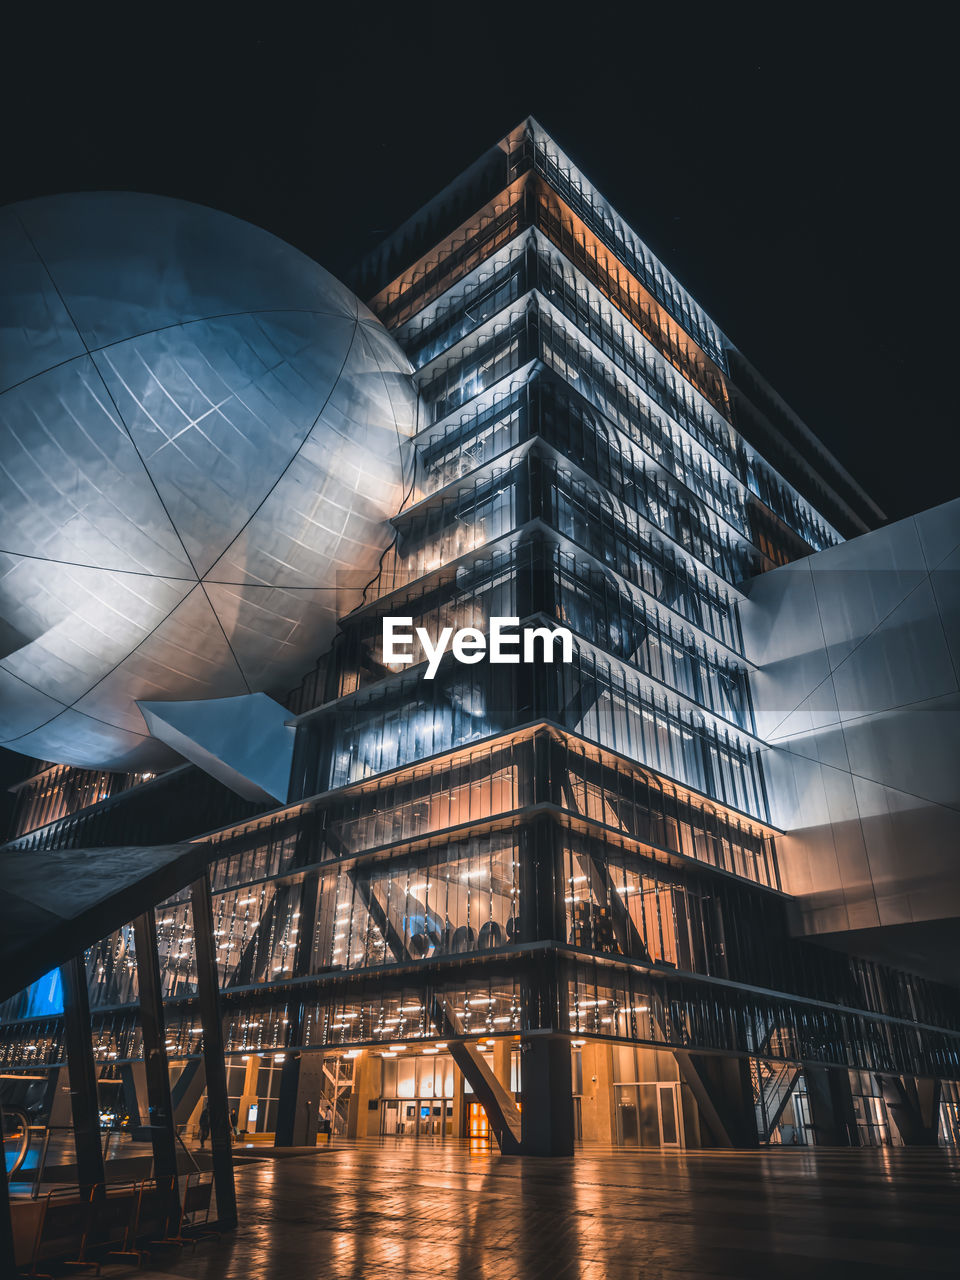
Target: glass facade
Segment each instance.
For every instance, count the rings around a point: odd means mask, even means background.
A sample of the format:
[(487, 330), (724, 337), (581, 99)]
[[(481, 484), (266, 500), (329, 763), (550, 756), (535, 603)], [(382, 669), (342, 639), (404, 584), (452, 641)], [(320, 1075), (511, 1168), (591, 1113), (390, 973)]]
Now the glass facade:
[[(740, 1070), (740, 1141), (823, 1142), (826, 1075), (863, 1114), (863, 1142), (887, 1125), (877, 1075), (960, 1079), (960, 1000), (952, 989), (796, 938), (782, 886), (739, 615), (745, 578), (841, 541), (862, 517), (826, 483), (761, 456), (721, 332), (532, 121), (502, 142), (499, 182), (472, 211), (449, 195), (452, 228), (412, 223), (358, 271), (373, 310), (412, 361), (419, 405), (413, 479), (377, 573), (315, 669), (285, 700), (297, 731), (289, 804), (272, 810), (238, 801), (190, 767), (95, 800), (84, 815), (52, 810), (19, 823), (18, 848), (108, 844), (136, 838), (209, 840), (217, 954), (230, 1062), (269, 1062), (321, 1050), (335, 1066), (343, 1132), (373, 1133), (362, 1099), (384, 1133), (472, 1133), (485, 1070), (500, 1079), (509, 1103), (538, 1081), (536, 1043), (558, 1040), (571, 1051), (566, 1093), (577, 1134), (635, 1145), (724, 1144), (710, 1115), (721, 1063)], [(429, 682), (421, 665), (391, 671), (382, 660), (383, 617), (412, 617), (414, 626), (487, 628), (494, 615), (571, 629), (576, 649), (571, 663), (463, 666), (447, 658)], [(140, 1055), (133, 931), (123, 928), (89, 951), (87, 961), (96, 1052), (105, 1068)], [(157, 908), (170, 1058), (188, 1064), (200, 1052), (191, 906), (186, 893)], [(61, 1064), (62, 1030), (56, 1013), (37, 1017), (24, 994), (2, 1009), (0, 1063), (9, 1070)], [(258, 1093), (236, 1084), (237, 1099), (257, 1096), (273, 1118), (285, 1087), (276, 1070)], [(584, 1083), (599, 1074), (606, 1091), (602, 1123)], [(942, 1135), (955, 1134), (955, 1089), (946, 1089)]]

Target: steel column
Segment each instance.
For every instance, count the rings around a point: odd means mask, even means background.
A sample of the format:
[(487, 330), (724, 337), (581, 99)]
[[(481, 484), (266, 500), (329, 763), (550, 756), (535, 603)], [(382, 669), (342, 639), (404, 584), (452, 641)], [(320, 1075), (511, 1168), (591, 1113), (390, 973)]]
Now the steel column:
[[(16, 1272), (16, 1268), (6, 1163), (5, 1156), (0, 1162), (0, 1274), (13, 1276)], [(3, 1152), (3, 1140), (2, 1115), (0, 1115), (0, 1152)]]
[(154, 910), (149, 910), (133, 921), (138, 981), (140, 1013), (149, 1115), (149, 1123), (154, 1159), (154, 1172), (157, 1180), (177, 1177), (177, 1158), (162, 998), (162, 986)]
[(236, 1198), (222, 1020), (220, 1007), (212, 903), (208, 873), (191, 885), (199, 1002), (203, 1036), (203, 1048), (214, 1179), (219, 1223), (225, 1227), (235, 1226), (237, 1221)]
[(105, 1173), (100, 1131), (96, 1070), (93, 1052), (85, 958), (82, 953), (61, 967), (64, 1013), (64, 1031), (69, 1077), (72, 1116), (80, 1195), (87, 1195), (93, 1187), (105, 1184)]

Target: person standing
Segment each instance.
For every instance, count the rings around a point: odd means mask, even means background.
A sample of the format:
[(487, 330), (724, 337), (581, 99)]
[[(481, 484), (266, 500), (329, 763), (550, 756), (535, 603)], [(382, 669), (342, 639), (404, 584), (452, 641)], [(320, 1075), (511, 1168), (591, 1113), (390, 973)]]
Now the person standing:
[(238, 1112), (235, 1107), (230, 1110), (230, 1121), (232, 1142), (236, 1142), (238, 1139)]
[(205, 1104), (201, 1112), (199, 1120), (199, 1134), (201, 1151), (204, 1149), (206, 1140), (210, 1132), (210, 1119), (207, 1105)]

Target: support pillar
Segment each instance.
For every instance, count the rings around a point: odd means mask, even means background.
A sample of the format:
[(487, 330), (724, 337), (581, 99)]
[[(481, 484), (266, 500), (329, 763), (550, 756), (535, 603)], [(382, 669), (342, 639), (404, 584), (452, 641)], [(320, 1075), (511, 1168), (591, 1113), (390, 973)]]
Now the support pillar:
[(105, 1183), (105, 1172), (100, 1132), (96, 1072), (92, 1043), (85, 959), (82, 953), (61, 967), (64, 1013), (64, 1031), (68, 1064), (71, 1108), (79, 1187), (82, 1196), (88, 1195), (92, 1188)]
[(469, 1082), (477, 1102), (484, 1108), (490, 1128), (502, 1154), (521, 1154), (521, 1120), (513, 1095), (503, 1087), (479, 1050), (475, 1046), (459, 1042), (450, 1042), (449, 1051), (455, 1064)]
[[(285, 1047), (286, 1053), (281, 1072), (274, 1146), (316, 1145), (317, 1117), (322, 1081), (322, 1059), (312, 1053), (305, 1065), (300, 1047), (304, 1043), (305, 1013), (304, 1001), (291, 1001)], [(305, 875), (301, 888), (299, 925), (293, 970), (295, 977), (306, 976), (310, 971), (319, 903), (319, 872), (311, 871)], [(314, 1107), (313, 1116), (308, 1118), (304, 1105), (309, 1094)], [(321, 1061), (320, 1080), (314, 1080), (312, 1062)], [(306, 826), (298, 839), (298, 845), (313, 834)], [(301, 1099), (301, 1075), (305, 1092)]]
[(382, 1078), (380, 1058), (374, 1056), (370, 1050), (362, 1050), (354, 1065), (354, 1088), (350, 1103), (347, 1138), (361, 1138), (378, 1135), (380, 1131), (380, 1098)]
[(123, 1063), (119, 1068), (124, 1106), (127, 1114), (133, 1127), (138, 1127), (143, 1123), (139, 1103), (139, 1093), (133, 1063)]
[(191, 885), (191, 897), (198, 979), (198, 992), (203, 1038), (203, 1060), (211, 1141), (211, 1148), (218, 1220), (223, 1227), (234, 1227), (237, 1221), (236, 1200), (222, 1018), (219, 997), (212, 905), (209, 876), (205, 875)]
[(145, 1064), (141, 1061), (131, 1062), (129, 1069), (133, 1083), (136, 1105), (135, 1110), (131, 1111), (131, 1115), (136, 1117), (137, 1124), (147, 1124), (149, 1120), (149, 1110), (147, 1096), (147, 1090)]
[[(16, 1275), (16, 1267), (6, 1164), (5, 1157), (0, 1161), (0, 1275)], [(0, 1118), (0, 1153), (3, 1149), (2, 1116)]]
[(615, 1121), (612, 1047), (605, 1042), (589, 1040), (583, 1046), (581, 1053), (582, 1075), (581, 1124), (583, 1141), (610, 1144), (616, 1142), (616, 1125)]
[(260, 1069), (262, 1062), (262, 1055), (256, 1054), (248, 1054), (244, 1063), (244, 1083), (238, 1109), (238, 1132), (248, 1132), (248, 1115), (250, 1107), (258, 1103), (258, 1085)]
[(940, 1107), (942, 1095), (942, 1085), (940, 1079), (917, 1078), (915, 1083), (917, 1103), (921, 1121), (929, 1140), (926, 1145), (939, 1145), (940, 1115)]
[[(551, 1156), (572, 1156), (575, 1142), (571, 1052), (569, 1033), (569, 973), (559, 961), (550, 956), (533, 959), (520, 981), (523, 1026), (544, 1032), (521, 1041), (521, 1102), (520, 1151), (524, 1154)], [(553, 825), (542, 821), (529, 831), (527, 842), (520, 845), (521, 935), (525, 941), (565, 942), (567, 934), (562, 855)], [(536, 774), (537, 800), (559, 800), (565, 764), (555, 742), (545, 741), (539, 754)]]
[(323, 1056), (320, 1052), (288, 1053), (282, 1066), (275, 1139), (275, 1147), (316, 1146), (319, 1107), (324, 1096)]
[(816, 1145), (852, 1147), (859, 1145), (856, 1118), (847, 1070), (804, 1063), (803, 1068)]
[(877, 1076), (890, 1115), (905, 1146), (937, 1146), (939, 1141), (939, 1118), (940, 1080), (925, 1080), (910, 1076), (899, 1077)]
[(185, 1062), (184, 1066), (171, 1091), (175, 1127), (186, 1124), (197, 1107), (205, 1088), (205, 1072), (203, 1059), (191, 1058)]
[(499, 1039), (494, 1042), (493, 1053), (493, 1066), (494, 1074), (506, 1092), (512, 1093), (512, 1057), (513, 1041), (506, 1039)]
[(854, 1105), (849, 1073), (848, 1069), (839, 1068), (829, 1070), (830, 1091), (835, 1114), (838, 1118), (842, 1134), (847, 1133), (848, 1141), (845, 1145), (857, 1148), (860, 1144), (860, 1132)]
[(673, 1050), (683, 1081), (688, 1085), (699, 1107), (701, 1122), (701, 1138), (705, 1137), (704, 1128), (709, 1131), (713, 1146), (728, 1148), (750, 1148), (759, 1145), (748, 1059)]
[(454, 1073), (453, 1122), (453, 1136), (458, 1137), (464, 1137), (467, 1133), (467, 1119), (466, 1098), (463, 1073), (457, 1069)]
[(161, 980), (154, 911), (150, 909), (133, 921), (138, 981), (141, 1029), (142, 1033), (150, 1130), (153, 1152), (155, 1177), (159, 1180), (175, 1179), (178, 1173), (172, 1103), (167, 1056)]
[(573, 1156), (575, 1143), (572, 1091), (571, 1053), (569, 1040), (564, 1037), (532, 1037), (523, 1042), (521, 1058), (521, 1149), (523, 1154), (546, 1156)]

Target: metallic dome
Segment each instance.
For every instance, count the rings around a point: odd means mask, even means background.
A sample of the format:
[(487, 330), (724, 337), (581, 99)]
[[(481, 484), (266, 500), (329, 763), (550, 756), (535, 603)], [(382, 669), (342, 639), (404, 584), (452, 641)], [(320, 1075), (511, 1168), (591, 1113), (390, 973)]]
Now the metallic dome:
[(0, 211), (0, 745), (44, 760), (115, 770), (150, 767), (170, 755), (150, 738), (134, 700), (202, 699), (290, 689), (330, 642), (344, 598), (335, 588), (371, 576), (391, 535), (388, 518), (401, 504), (405, 442), (414, 430), (415, 402), (406, 357), (363, 304), (321, 267), (271, 234), (223, 213), (168, 198), (126, 193), (90, 193), (38, 199)]

